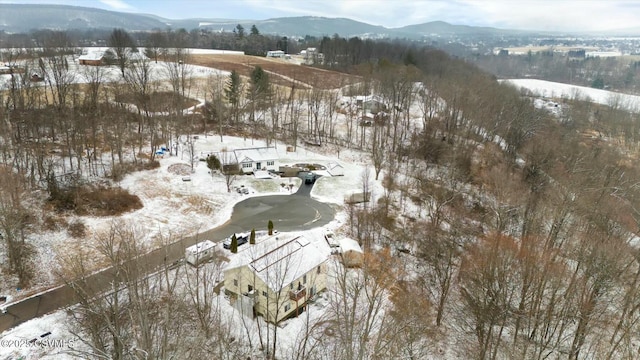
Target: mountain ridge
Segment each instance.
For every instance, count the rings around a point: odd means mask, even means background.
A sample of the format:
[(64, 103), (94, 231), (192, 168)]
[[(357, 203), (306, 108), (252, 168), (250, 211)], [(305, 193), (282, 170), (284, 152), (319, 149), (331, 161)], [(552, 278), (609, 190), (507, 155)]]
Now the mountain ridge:
[(25, 32), (35, 29), (67, 30), (76, 29), (110, 29), (118, 27), (130, 31), (149, 31), (154, 29), (179, 28), (191, 29), (204, 28), (220, 31), (232, 31), (239, 24), (248, 29), (254, 24), (262, 34), (276, 34), (284, 36), (331, 36), (337, 34), (343, 37), (363, 36), (419, 38), (428, 35), (438, 34), (450, 36), (461, 35), (505, 35), (521, 33), (523, 31), (515, 30), (450, 24), (443, 21), (436, 21), (393, 28), (370, 24), (347, 18), (335, 18), (312, 16), (284, 17), (263, 20), (207, 18), (167, 19), (156, 15), (113, 11), (81, 6), (44, 4), (45, 5), (23, 4), (0, 4), (0, 30), (7, 32)]

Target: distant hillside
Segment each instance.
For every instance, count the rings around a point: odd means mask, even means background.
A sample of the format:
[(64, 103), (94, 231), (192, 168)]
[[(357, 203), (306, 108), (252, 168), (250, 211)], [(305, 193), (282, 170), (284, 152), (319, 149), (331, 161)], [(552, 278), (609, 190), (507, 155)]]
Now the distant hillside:
[(488, 27), (479, 27), (463, 25), (454, 25), (441, 21), (435, 21), (426, 23), (406, 26), (401, 28), (395, 29), (398, 32), (425, 35), (437, 34), (438, 35), (476, 35), (480, 34), (489, 35), (496, 35), (508, 33), (515, 33), (520, 31), (512, 30), (506, 30)]
[(110, 11), (92, 8), (60, 5), (1, 4), (0, 4), (0, 29), (9, 32), (24, 32), (34, 29), (57, 29), (61, 30), (72, 29), (89, 29), (94, 28), (101, 29), (118, 27), (130, 30), (149, 30), (155, 28), (167, 28), (167, 23), (148, 15), (126, 13)]
[(235, 22), (231, 22), (227, 20), (216, 22), (210, 20), (211, 24), (206, 26), (213, 29), (219, 29), (224, 27), (225, 31), (230, 31), (239, 23), (248, 30), (254, 23), (262, 33), (267, 34), (279, 34), (285, 36), (303, 36), (307, 35), (314, 36), (331, 36), (336, 33), (344, 37), (356, 36), (366, 34), (391, 34), (393, 30), (380, 26), (376, 26), (345, 18), (332, 18), (309, 16), (303, 16), (301, 17), (294, 17), (276, 18), (265, 20), (240, 20)]
[(110, 11), (92, 8), (61, 5), (0, 4), (0, 29), (9, 32), (24, 32), (34, 29), (103, 29), (122, 28), (132, 31), (136, 30), (141, 31), (156, 29), (175, 28), (184, 28), (188, 30), (196, 28), (206, 28), (217, 31), (231, 31), (240, 23), (247, 31), (255, 24), (262, 34), (278, 34), (284, 36), (331, 36), (335, 34), (345, 37), (359, 36), (364, 37), (389, 37), (418, 38), (428, 35), (436, 35), (445, 36), (489, 34), (494, 35), (503, 35), (517, 33), (513, 31), (491, 28), (454, 25), (439, 21), (396, 28), (385, 28), (345, 18), (332, 18), (308, 16), (276, 18), (265, 20), (243, 20), (198, 18), (174, 20), (147, 14), (138, 14)]

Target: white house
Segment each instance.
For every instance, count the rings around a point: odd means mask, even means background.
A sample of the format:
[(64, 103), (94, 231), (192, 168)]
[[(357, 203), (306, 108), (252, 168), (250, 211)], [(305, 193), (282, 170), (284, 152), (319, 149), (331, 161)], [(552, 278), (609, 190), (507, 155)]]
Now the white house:
[(202, 263), (208, 261), (214, 257), (216, 248), (215, 249), (216, 244), (209, 240), (206, 240), (189, 247), (185, 249), (185, 258), (186, 262), (192, 265), (197, 266)]
[(336, 162), (329, 162), (327, 165), (327, 172), (332, 176), (344, 176), (344, 167), (338, 163)]
[(249, 244), (233, 256), (224, 273), (224, 287), (232, 305), (246, 316), (263, 316), (266, 321), (274, 323), (298, 314), (304, 309), (309, 299), (326, 288), (327, 276), (327, 261), (330, 255), (330, 251), (323, 238), (321, 232), (311, 231), (304, 234), (290, 233), (279, 233), (253, 245)]
[(269, 170), (278, 171), (279, 169), (278, 154), (275, 148), (269, 147), (262, 147), (260, 148), (254, 148), (236, 149), (234, 152), (242, 173), (252, 173), (261, 170)]

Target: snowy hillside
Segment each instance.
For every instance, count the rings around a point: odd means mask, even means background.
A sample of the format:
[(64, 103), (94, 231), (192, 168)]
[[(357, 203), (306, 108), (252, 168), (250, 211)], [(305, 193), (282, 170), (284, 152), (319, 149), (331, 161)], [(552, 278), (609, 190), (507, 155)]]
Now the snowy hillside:
[(502, 82), (508, 83), (520, 88), (529, 90), (538, 96), (549, 98), (556, 98), (577, 99), (589, 101), (600, 104), (616, 106), (634, 112), (640, 112), (640, 96), (626, 94), (580, 86), (542, 80), (532, 79), (511, 79), (507, 80), (502, 80)]

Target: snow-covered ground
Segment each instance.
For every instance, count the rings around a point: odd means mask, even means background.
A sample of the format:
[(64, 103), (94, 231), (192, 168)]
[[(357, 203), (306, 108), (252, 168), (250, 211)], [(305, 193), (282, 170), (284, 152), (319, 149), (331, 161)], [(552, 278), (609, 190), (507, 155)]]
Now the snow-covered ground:
[[(118, 185), (141, 198), (144, 208), (115, 217), (71, 216), (67, 222), (82, 222), (86, 229), (86, 237), (79, 241), (71, 237), (65, 229), (38, 232), (30, 235), (28, 240), (37, 248), (36, 263), (43, 265), (38, 267), (35, 282), (40, 285), (26, 293), (7, 284), (0, 286), (0, 294), (12, 296), (16, 300), (56, 284), (58, 280), (52, 269), (57, 268), (58, 253), (74, 249), (92, 252), (95, 245), (93, 239), (95, 235), (108, 230), (113, 220), (119, 219), (133, 223), (142, 230), (148, 243), (154, 244), (162, 238), (187, 236), (213, 228), (226, 222), (230, 217), (235, 204), (251, 196), (294, 193), (302, 182), (297, 178), (281, 178), (257, 179), (251, 175), (238, 176), (232, 186), (243, 186), (249, 189), (248, 195), (227, 191), (225, 179), (221, 174), (211, 175), (204, 161), (194, 161), (192, 173), (186, 145), (182, 144), (178, 146), (178, 155), (159, 157), (160, 168), (128, 174)], [(312, 192), (313, 197), (324, 202), (343, 204), (345, 196), (362, 190), (362, 175), (369, 160), (367, 154), (349, 150), (341, 150), (339, 160), (336, 154), (322, 154), (300, 147), (294, 152), (287, 152), (285, 144), (277, 143), (276, 147), (280, 158), (280, 165), (292, 165), (298, 163), (314, 163), (326, 165), (330, 162), (339, 162), (344, 168), (345, 176), (331, 177), (323, 170)], [(221, 140), (220, 135), (200, 134), (195, 141), (195, 154), (208, 153), (241, 148), (266, 146), (265, 141), (226, 136)], [(183, 181), (183, 175), (169, 171), (169, 167), (178, 164), (188, 171), (190, 181)], [(371, 186), (374, 197), (383, 193), (381, 181), (374, 181), (371, 175)], [(338, 227), (347, 216), (343, 213), (338, 213), (330, 226)], [(288, 185), (292, 183), (294, 187), (290, 191)]]
[[(69, 56), (69, 67), (71, 83), (81, 84), (90, 82), (95, 75), (96, 66), (78, 64), (78, 56)], [(149, 61), (149, 72), (151, 81), (161, 81), (170, 79), (170, 66), (175, 66), (170, 63), (159, 61), (157, 63), (153, 61)], [(206, 78), (212, 76), (225, 76), (229, 74), (228, 72), (207, 67), (189, 64), (184, 66), (188, 67), (188, 71), (193, 78)], [(122, 81), (122, 75), (120, 69), (114, 65), (109, 66), (101, 66), (100, 68), (103, 73), (102, 78), (104, 83)], [(5, 90), (10, 88), (11, 84), (11, 75), (3, 73), (0, 77), (0, 90)], [(44, 86), (47, 81), (43, 82), (34, 82), (33, 85), (38, 86)], [(26, 75), (31, 76), (31, 74)]]
[(626, 94), (580, 86), (542, 80), (532, 79), (510, 79), (501, 81), (511, 84), (519, 88), (523, 88), (532, 91), (535, 95), (547, 98), (576, 99), (585, 100), (604, 105), (615, 105), (621, 108), (634, 112), (640, 112), (640, 96)]
[[(65, 310), (61, 310), (40, 318), (33, 319), (15, 328), (0, 334), (0, 359), (77, 359), (77, 357), (73, 357), (66, 352), (71, 348), (81, 349), (83, 345), (79, 339), (72, 335), (68, 326), (70, 319)], [(40, 336), (49, 333), (49, 335), (42, 337)], [(30, 342), (35, 339), (36, 341)]]
[[(273, 194), (281, 195), (295, 192), (302, 182), (297, 178), (256, 179), (253, 175), (238, 176), (234, 186), (244, 186), (251, 190), (247, 196), (234, 191), (227, 192), (225, 180), (221, 174), (211, 175), (204, 161), (196, 161), (189, 181), (183, 181), (183, 175), (170, 172), (169, 167), (176, 164), (183, 164), (182, 168), (191, 170), (186, 149), (179, 147), (177, 156), (169, 156), (159, 159), (161, 165), (158, 169), (133, 173), (125, 177), (119, 185), (140, 197), (144, 205), (142, 209), (119, 216), (123, 220), (134, 221), (137, 227), (144, 229), (148, 241), (152, 242), (160, 235), (188, 235), (215, 227), (228, 220), (236, 203), (249, 197)], [(339, 160), (336, 154), (322, 154), (300, 147), (294, 152), (287, 152), (284, 144), (277, 143), (276, 147), (279, 153), (281, 165), (292, 165), (298, 163), (313, 163), (325, 165), (329, 162), (339, 162), (344, 168), (344, 176), (332, 177), (324, 171), (319, 171), (324, 175), (317, 180), (311, 196), (323, 202), (342, 204), (346, 195), (361, 191), (368, 155), (356, 151), (341, 150)], [(2, 339), (31, 339), (50, 331), (52, 339), (70, 340), (75, 338), (63, 324), (71, 319), (61, 310), (50, 315), (34, 319), (1, 334)], [(73, 239), (64, 231), (48, 232), (31, 235), (30, 239), (39, 250), (37, 260), (44, 272), (37, 275), (44, 285), (52, 285), (57, 280), (45, 270), (56, 267), (56, 252), (50, 249), (77, 246), (79, 242)], [(220, 135), (199, 135), (195, 141), (196, 154), (241, 148), (267, 146), (264, 141), (225, 136), (221, 140)], [(43, 346), (37, 347), (0, 347), (0, 358), (49, 358), (63, 359), (72, 355), (64, 353), (64, 348)], [(85, 216), (76, 218), (86, 224), (88, 236), (81, 243), (88, 249), (92, 248), (92, 235), (105, 230), (109, 227), (111, 218)], [(304, 319), (291, 319), (282, 330), (282, 339), (295, 339)], [(335, 220), (326, 226), (337, 232), (346, 219), (346, 212), (338, 211)], [(371, 176), (370, 183), (374, 196), (382, 194), (382, 184)], [(323, 311), (323, 303), (321, 299), (310, 308), (310, 316), (319, 316)], [(22, 296), (14, 290), (1, 289), (18, 299)], [(283, 343), (283, 351), (291, 351), (293, 344)], [(280, 185), (294, 183), (292, 191)], [(230, 317), (240, 316), (229, 307)], [(76, 340), (74, 347), (81, 346)]]
[[(77, 334), (73, 318), (64, 310), (59, 310), (53, 313), (26, 322), (1, 334), (0, 341), (0, 359), (58, 359), (63, 360), (78, 359), (82, 351), (90, 351), (89, 347), (77, 337), (83, 334)], [(312, 324), (316, 323), (326, 316), (329, 307), (328, 294), (325, 292), (318, 295), (313, 302), (309, 304), (306, 311), (302, 316), (281, 322), (278, 329), (278, 351), (282, 358), (293, 358), (301, 339), (305, 334), (307, 323)], [(245, 318), (246, 329), (238, 325), (243, 323), (243, 315), (235, 308), (231, 306), (228, 299), (221, 295), (210, 300), (215, 304), (219, 304), (220, 318), (226, 325), (235, 324), (233, 330), (238, 336), (244, 337), (248, 331), (253, 339), (259, 338), (258, 326), (262, 327), (263, 333), (266, 325), (261, 317), (255, 321)], [(195, 270), (188, 265), (172, 275), (181, 278), (188, 276), (194, 276)], [(329, 258), (330, 268), (338, 266), (336, 257)], [(215, 271), (216, 264), (210, 263), (200, 266), (212, 268), (204, 271)], [(186, 280), (180, 280), (179, 288), (186, 287)], [(34, 343), (29, 342), (37, 338)], [(49, 333), (44, 337), (40, 336)]]

